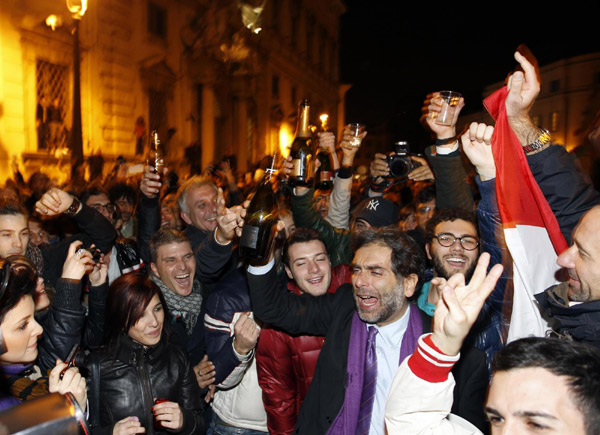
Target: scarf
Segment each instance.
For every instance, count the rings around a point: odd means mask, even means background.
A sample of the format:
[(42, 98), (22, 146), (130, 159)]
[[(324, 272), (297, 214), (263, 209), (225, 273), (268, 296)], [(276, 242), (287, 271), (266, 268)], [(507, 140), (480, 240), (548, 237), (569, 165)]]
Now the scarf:
[(201, 310), (202, 303), (201, 286), (200, 281), (195, 278), (193, 284), (193, 288), (191, 294), (187, 296), (182, 296), (175, 293), (170, 289), (155, 275), (151, 274), (152, 281), (158, 285), (164, 296), (169, 311), (171, 315), (178, 319), (182, 319), (186, 327), (186, 332), (191, 335), (196, 323)]
[[(359, 317), (355, 310), (352, 322), (347, 364), (347, 383), (344, 400), (340, 411), (327, 433), (331, 435), (340, 435), (352, 433), (357, 426), (357, 420), (359, 415), (361, 395), (363, 385), (364, 367), (368, 333), (364, 323)], [(421, 318), (418, 307), (414, 304), (409, 304), (409, 322), (401, 344), (399, 366), (404, 359), (412, 354), (416, 348), (417, 342), (423, 330)]]

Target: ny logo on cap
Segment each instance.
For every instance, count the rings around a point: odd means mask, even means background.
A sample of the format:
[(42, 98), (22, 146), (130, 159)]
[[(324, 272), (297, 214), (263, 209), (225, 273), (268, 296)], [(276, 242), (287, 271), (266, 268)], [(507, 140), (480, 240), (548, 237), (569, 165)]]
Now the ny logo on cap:
[(372, 201), (371, 199), (365, 208), (367, 208), (365, 209), (376, 211), (377, 208), (379, 204), (379, 200), (377, 199), (372, 199)]

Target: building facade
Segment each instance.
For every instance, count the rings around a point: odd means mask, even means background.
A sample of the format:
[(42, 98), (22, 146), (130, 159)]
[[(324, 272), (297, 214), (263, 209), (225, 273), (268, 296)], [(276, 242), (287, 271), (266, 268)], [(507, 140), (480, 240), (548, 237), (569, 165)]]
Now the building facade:
[[(340, 0), (271, 0), (265, 1), (211, 0), (90, 0), (79, 26), (81, 100), (83, 152), (85, 158), (101, 153), (108, 163), (121, 154), (129, 163), (143, 162), (150, 131), (157, 130), (166, 148), (168, 165), (186, 175), (191, 158), (203, 167), (226, 156), (234, 156), (239, 170), (244, 170), (267, 153), (284, 150), (293, 137), (297, 101), (306, 97), (311, 100), (315, 117), (322, 112), (330, 114), (330, 126), (342, 125), (344, 88), (340, 87), (338, 70), (339, 18), (345, 9)], [(27, 175), (40, 169), (62, 182), (66, 179), (70, 165), (68, 139), (72, 126), (73, 82), (73, 20), (64, 2), (56, 0), (7, 1), (0, 10), (0, 181), (10, 176), (15, 164)], [(55, 27), (53, 31), (46, 22), (52, 14)]]

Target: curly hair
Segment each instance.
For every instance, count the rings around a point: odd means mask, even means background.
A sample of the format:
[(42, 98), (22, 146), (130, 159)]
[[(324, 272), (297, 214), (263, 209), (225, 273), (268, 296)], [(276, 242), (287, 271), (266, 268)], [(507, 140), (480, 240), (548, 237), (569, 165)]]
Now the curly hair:
[(476, 218), (473, 212), (471, 212), (465, 209), (457, 208), (444, 208), (440, 209), (436, 209), (433, 215), (426, 225), (426, 229), (425, 242), (431, 242), (435, 233), (435, 229), (438, 224), (449, 221), (452, 222), (456, 220), (462, 220), (471, 223), (477, 232), (478, 227)]

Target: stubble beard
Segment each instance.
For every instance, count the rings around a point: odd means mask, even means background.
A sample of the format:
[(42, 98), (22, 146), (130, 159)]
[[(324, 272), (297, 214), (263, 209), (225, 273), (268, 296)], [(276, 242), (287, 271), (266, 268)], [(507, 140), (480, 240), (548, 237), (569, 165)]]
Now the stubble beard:
[[(432, 256), (432, 264), (435, 274), (435, 276), (444, 278), (448, 281), (452, 275), (448, 272), (444, 266), (444, 262), (443, 258), (441, 259), (437, 256)], [(472, 276), (476, 267), (477, 263), (475, 260), (464, 273), (465, 277), (465, 283), (469, 283)]]
[(387, 293), (382, 296), (380, 294), (379, 303), (381, 304), (381, 308), (376, 312), (362, 312), (359, 305), (357, 303), (357, 310), (359, 317), (363, 322), (371, 324), (378, 324), (386, 321), (399, 311), (403, 310), (407, 303), (406, 299), (404, 295), (404, 291), (402, 283), (398, 283), (392, 293)]

